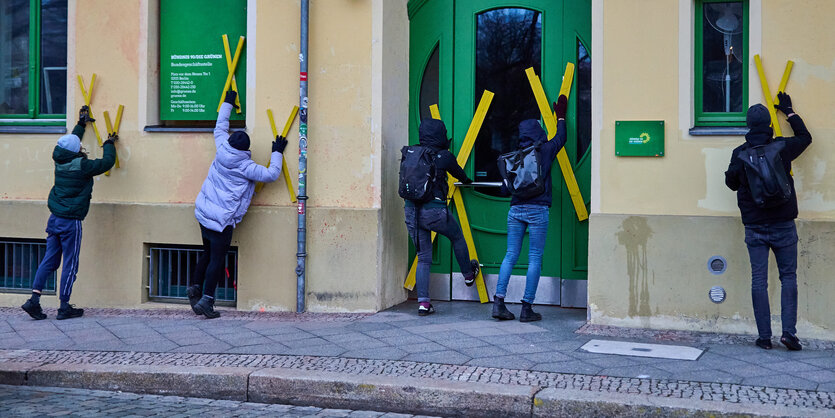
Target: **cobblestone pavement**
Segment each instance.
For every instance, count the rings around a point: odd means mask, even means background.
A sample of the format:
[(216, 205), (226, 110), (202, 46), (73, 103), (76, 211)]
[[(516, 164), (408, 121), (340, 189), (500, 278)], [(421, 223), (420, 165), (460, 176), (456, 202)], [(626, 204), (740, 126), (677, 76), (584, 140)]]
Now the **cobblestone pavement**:
[[(538, 307), (545, 320), (536, 323), (498, 322), (490, 318), (490, 305), (464, 302), (436, 303), (437, 314), (418, 318), (414, 302), (408, 302), (375, 315), (271, 314), (226, 312), (219, 320), (204, 320), (183, 309), (159, 311), (91, 310), (82, 319), (33, 321), (19, 309), (0, 309), (0, 351), (0, 359), (14, 357), (44, 361), (100, 361), (161, 362), (165, 364), (234, 365), (251, 362), (260, 367), (320, 367), (324, 370), (380, 370), (373, 373), (417, 372), (430, 378), (439, 375), (460, 380), (491, 381), (550, 386), (587, 384), (608, 390), (636, 390), (643, 385), (662, 396), (673, 396), (680, 389), (681, 396), (707, 395), (735, 399), (748, 390), (758, 400), (766, 390), (769, 403), (785, 393), (805, 393), (788, 403), (818, 398), (816, 405), (831, 405), (835, 384), (835, 351), (824, 342), (807, 342), (803, 351), (791, 353), (777, 343), (772, 351), (755, 348), (752, 336), (637, 331), (585, 326), (585, 310)], [(674, 360), (588, 353), (579, 348), (591, 338), (604, 338), (589, 333), (605, 333), (607, 339), (684, 344), (707, 350), (697, 361)], [(60, 353), (69, 349), (80, 353)], [(146, 353), (165, 353), (158, 357)]]
[(306, 417), (409, 418), (415, 415), (340, 409), (323, 409), (318, 407), (252, 403), (244, 402), (170, 396), (146, 395), (104, 391), (64, 388), (34, 387), (24, 387), (0, 385), (0, 416), (16, 417), (67, 416), (100, 417), (137, 417), (160, 416), (175, 418), (191, 416), (251, 417), (258, 416)]

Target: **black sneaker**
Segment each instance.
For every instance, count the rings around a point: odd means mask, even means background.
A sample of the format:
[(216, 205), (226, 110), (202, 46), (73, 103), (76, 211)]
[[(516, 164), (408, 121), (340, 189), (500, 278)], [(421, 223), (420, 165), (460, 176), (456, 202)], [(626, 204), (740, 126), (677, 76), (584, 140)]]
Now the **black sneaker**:
[(798, 351), (802, 350), (802, 346), (799, 340), (796, 336), (791, 334), (787, 332), (784, 332), (780, 340), (780, 341), (788, 350), (793, 351)]
[(220, 317), (220, 313), (214, 310), (214, 299), (204, 294), (199, 301), (195, 304), (193, 308), (195, 312), (199, 315), (204, 315), (207, 319), (212, 319)]
[(771, 340), (772, 339), (758, 338), (755, 343), (756, 345), (757, 346), (763, 349), (769, 350), (773, 348)]
[(435, 313), (435, 311), (434, 307), (430, 304), (427, 306), (420, 304), (418, 310), (418, 315), (421, 316), (425, 316), (430, 315)]
[(40, 304), (29, 299), (20, 307), (26, 312), (29, 316), (36, 320), (42, 320), (47, 318), (47, 315), (43, 313), (42, 308)]
[(69, 305), (65, 308), (59, 308), (57, 314), (56, 319), (61, 320), (74, 318), (83, 316), (84, 310), (82, 309), (76, 309), (73, 305)]
[(201, 299), (202, 295), (202, 291), (199, 285), (194, 285), (187, 288), (187, 294), (189, 301), (190, 305), (196, 315), (202, 315), (195, 308), (196, 303)]
[(478, 276), (480, 270), (480, 266), (478, 261), (474, 259), (469, 261), (471, 265), (472, 271), (472, 273), (470, 278), (465, 277), (465, 285), (469, 287), (473, 285), (477, 276)]

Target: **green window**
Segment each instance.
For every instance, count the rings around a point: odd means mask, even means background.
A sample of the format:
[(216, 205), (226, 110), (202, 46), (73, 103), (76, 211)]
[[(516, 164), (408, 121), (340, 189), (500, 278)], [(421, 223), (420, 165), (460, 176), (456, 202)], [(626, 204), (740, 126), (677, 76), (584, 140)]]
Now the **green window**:
[(748, 49), (749, 5), (747, 0), (696, 0), (695, 13), (695, 126), (745, 126), (745, 115), (748, 105)]
[(0, 125), (64, 125), (66, 116), (67, 44), (67, 0), (0, 0)]

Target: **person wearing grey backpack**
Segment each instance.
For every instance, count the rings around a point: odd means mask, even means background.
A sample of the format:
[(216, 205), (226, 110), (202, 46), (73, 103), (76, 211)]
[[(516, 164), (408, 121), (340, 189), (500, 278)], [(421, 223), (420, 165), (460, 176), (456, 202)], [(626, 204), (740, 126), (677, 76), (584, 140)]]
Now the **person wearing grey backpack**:
[(795, 136), (773, 138), (770, 112), (761, 104), (752, 105), (747, 111), (746, 120), (749, 131), (744, 138), (746, 142), (733, 150), (730, 163), (725, 175), (725, 182), (728, 188), (736, 192), (738, 205), (745, 230), (745, 241), (749, 254), (752, 276), (751, 290), (754, 314), (758, 332), (757, 346), (764, 349), (772, 349), (771, 317), (768, 292), (768, 266), (769, 252), (774, 251), (781, 283), (781, 310), (782, 334), (780, 342), (790, 350), (801, 350), (802, 346), (796, 335), (797, 309), (797, 232), (794, 220), (799, 215), (794, 182), (791, 174), (791, 164), (813, 141), (801, 118), (794, 112), (789, 95), (779, 91), (776, 108), (786, 115)]
[(551, 169), (558, 152), (566, 143), (566, 129), (565, 118), (567, 110), (567, 97), (561, 94), (554, 106), (558, 120), (556, 137), (549, 141), (546, 133), (541, 126), (539, 120), (533, 119), (524, 120), (519, 125), (519, 140), (518, 149), (522, 150), (534, 146), (537, 151), (537, 156), (540, 166), (537, 174), (544, 180), (540, 194), (518, 194), (512, 185), (508, 185), (506, 178), (502, 188), (506, 191), (510, 191), (512, 195), (507, 220), (508, 229), (507, 240), (507, 251), (500, 268), (491, 317), (501, 320), (513, 320), (516, 316), (507, 309), (504, 301), (511, 274), (520, 254), (525, 232), (529, 232), (529, 258), (524, 295), (522, 299), (522, 307), (519, 318), (522, 323), (541, 320), (541, 315), (533, 311), (532, 307), (540, 277), (544, 249), (549, 221), (549, 211), (552, 201), (552, 192)]

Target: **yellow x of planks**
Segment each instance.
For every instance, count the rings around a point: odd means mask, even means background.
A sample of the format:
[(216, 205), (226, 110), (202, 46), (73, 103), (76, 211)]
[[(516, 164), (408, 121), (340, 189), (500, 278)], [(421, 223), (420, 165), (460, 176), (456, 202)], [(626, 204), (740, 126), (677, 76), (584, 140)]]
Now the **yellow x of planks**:
[[(220, 108), (224, 101), (226, 93), (230, 87), (234, 74), (234, 70), (236, 69), (241, 53), (245, 38), (244, 36), (240, 36), (233, 59), (232, 60), (231, 65), (227, 65), (229, 73), (226, 79), (225, 83), (220, 99), (217, 110), (219, 113)], [(228, 52), (228, 40), (226, 36), (227, 35), (223, 35), (224, 41)], [(235, 104), (239, 104), (237, 100)], [(228, 60), (228, 53), (227, 58)]]
[[(774, 104), (779, 102), (777, 98), (772, 99), (769, 87), (763, 68), (760, 56), (757, 53), (754, 58), (761, 84), (767, 108), (771, 118), (773, 130), (776, 137), (782, 137), (782, 131), (777, 116)], [(793, 61), (788, 60), (780, 84), (778, 87), (778, 92), (785, 91), (789, 76), (793, 66)]]
[[(570, 162), (564, 147), (557, 153), (557, 159), (567, 187), (579, 221), (587, 220), (589, 215)], [(551, 140), (557, 134), (557, 120), (555, 115), (552, 110), (539, 78), (532, 67), (525, 70), (548, 133), (548, 139)], [(560, 93), (568, 98), (573, 80), (574, 70), (574, 63), (567, 63), (561, 86)]]
[[(106, 127), (108, 135), (113, 134), (118, 135), (118, 133), (123, 113), (124, 105), (119, 105), (118, 108), (116, 117), (115, 124), (111, 124), (111, 120), (108, 111), (104, 111), (103, 115), (105, 119)], [(120, 168), (118, 157), (116, 157), (114, 168)], [(109, 171), (104, 174), (109, 176)]]
[[(228, 71), (233, 74), (231, 82), (231, 89), (237, 93), (238, 89), (235, 76), (234, 78), (234, 68), (232, 62), (232, 57), (227, 34), (222, 35), (222, 36), (225, 55)], [(240, 101), (240, 96), (238, 95), (235, 100), (236, 109), (236, 113), (241, 114)]]
[[(83, 78), (80, 74), (77, 77), (78, 82), (84, 101), (85, 105), (87, 105), (90, 118), (94, 119), (91, 106), (91, 102), (96, 75), (97, 74), (93, 73), (91, 79), (89, 90), (85, 88)], [(103, 143), (95, 122), (91, 122), (99, 146), (101, 147)], [(115, 165), (116, 169), (120, 166), (119, 163), (118, 154), (116, 154)], [(108, 176), (110, 175), (110, 170), (104, 174)]]
[[(457, 162), (461, 167), (465, 166), (469, 157), (494, 95), (491, 91), (485, 90), (466, 134), (457, 158)], [(455, 180), (451, 176), (448, 180), (448, 199), (452, 199), (455, 203), (465, 240), (472, 258), (478, 259), (468, 219), (460, 191), (454, 184)], [(482, 272), (480, 270), (475, 280), (481, 304), (486, 303), (489, 299), (484, 281)], [(413, 290), (416, 279), (417, 255), (412, 264), (404, 285), (406, 289)], [(430, 109), (433, 119), (440, 119), (440, 113), (437, 105), (431, 105)], [(430, 241), (434, 242), (437, 234), (432, 232)]]
[[(296, 196), (289, 174), (287, 166), (286, 159), (282, 153), (282, 173), (292, 202), (296, 202)], [(291, 128), (299, 109), (298, 106), (294, 106), (289, 117), (284, 126), (281, 136), (286, 138)], [(273, 137), (274, 138), (278, 135), (272, 111), (271, 109), (267, 109), (268, 116), (272, 131)], [(261, 191), (264, 185), (262, 182), (257, 182), (255, 189), (256, 193)]]

